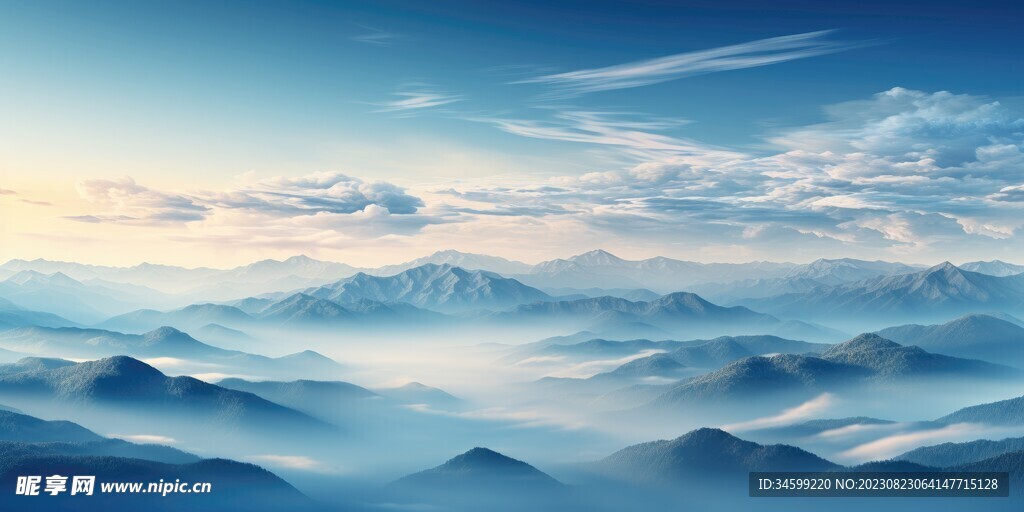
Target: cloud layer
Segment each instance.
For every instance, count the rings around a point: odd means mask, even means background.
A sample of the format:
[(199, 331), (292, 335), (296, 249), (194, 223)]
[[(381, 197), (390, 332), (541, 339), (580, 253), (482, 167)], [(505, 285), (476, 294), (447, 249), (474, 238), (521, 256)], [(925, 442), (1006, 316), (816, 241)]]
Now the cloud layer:
[(280, 248), (343, 247), (350, 240), (374, 239), (394, 245), (396, 236), (435, 248), (457, 246), (487, 252), (503, 246), (554, 245), (585, 248), (601, 242), (663, 248), (674, 244), (714, 254), (774, 255), (795, 247), (810, 254), (900, 258), (913, 255), (931, 261), (934, 250), (961, 247), (980, 252), (1020, 250), (1024, 224), (1024, 117), (995, 100), (971, 95), (892, 88), (865, 99), (825, 107), (825, 122), (777, 131), (766, 136), (769, 149), (758, 153), (713, 147), (659, 133), (684, 121), (625, 116), (599, 111), (562, 112), (552, 124), (509, 119), (489, 121), (500, 129), (526, 137), (570, 141), (629, 152), (641, 162), (627, 167), (561, 176), (502, 176), (417, 185), (410, 191), (390, 183), (368, 181), (334, 172), (246, 181), (220, 191), (179, 192), (155, 190), (128, 178), (80, 182), (79, 193), (99, 210), (74, 216), (73, 220), (101, 223), (203, 227), (203, 232), (177, 235), (181, 239), (273, 245)]

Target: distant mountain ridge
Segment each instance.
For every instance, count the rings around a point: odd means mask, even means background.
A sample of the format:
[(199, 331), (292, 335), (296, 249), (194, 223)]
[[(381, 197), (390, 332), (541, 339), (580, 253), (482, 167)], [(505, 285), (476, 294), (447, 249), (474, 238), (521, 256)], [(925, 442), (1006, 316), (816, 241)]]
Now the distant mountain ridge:
[(119, 356), (49, 369), (29, 371), (0, 376), (0, 396), (9, 402), (29, 401), (43, 399), (71, 405), (103, 405), (136, 412), (146, 410), (180, 416), (179, 420), (199, 421), (256, 430), (290, 428), (308, 432), (327, 432), (331, 427), (299, 412), (268, 401), (249, 393), (230, 390), (189, 377), (168, 377), (151, 366), (126, 356)]
[(906, 347), (872, 334), (863, 334), (846, 342), (832, 346), (817, 356), (785, 354), (747, 357), (731, 363), (718, 370), (680, 382), (653, 401), (651, 405), (658, 407), (674, 407), (681, 404), (705, 403), (716, 400), (753, 400), (774, 394), (785, 393), (808, 396), (857, 384), (872, 382), (890, 382), (902, 379), (935, 378), (966, 378), (983, 380), (1020, 378), (1023, 374), (1017, 369), (976, 360), (957, 358), (929, 353), (917, 347)]
[(514, 279), (506, 278), (492, 272), (477, 270), (468, 270), (448, 264), (425, 264), (391, 276), (381, 277), (360, 273), (352, 277), (315, 289), (308, 289), (304, 293), (314, 297), (344, 304), (365, 300), (380, 302), (405, 302), (424, 308), (444, 312), (459, 312), (477, 309), (503, 310), (517, 305), (537, 301), (551, 300), (550, 296), (540, 290), (525, 285)]
[(838, 465), (796, 447), (785, 445), (764, 445), (742, 440), (720, 429), (702, 428), (690, 432), (672, 440), (662, 440), (629, 446), (603, 459), (592, 466), (595, 472), (634, 482), (652, 484), (680, 484), (695, 480), (701, 481), (726, 475), (745, 475), (751, 471), (826, 471), (838, 468)]
[(916, 345), (933, 352), (960, 357), (970, 357), (1003, 364), (1024, 365), (1024, 328), (1006, 320), (989, 315), (973, 314), (963, 316), (943, 324), (933, 325), (918, 325), (914, 324), (892, 327), (881, 330), (877, 334), (903, 344)]
[(954, 315), (994, 310), (1015, 311), (1024, 307), (1024, 275), (997, 277), (963, 270), (947, 262), (919, 272), (870, 279), (834, 286), (821, 286), (807, 292), (760, 299), (741, 300), (736, 303), (775, 314), (782, 314), (797, 318), (817, 317), (824, 318), (868, 318), (876, 322), (898, 318), (947, 318)]

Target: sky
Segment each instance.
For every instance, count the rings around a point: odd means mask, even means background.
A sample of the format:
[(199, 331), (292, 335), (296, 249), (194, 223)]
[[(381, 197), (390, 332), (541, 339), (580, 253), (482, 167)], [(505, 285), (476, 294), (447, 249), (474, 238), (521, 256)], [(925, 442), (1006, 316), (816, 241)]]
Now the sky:
[(631, 259), (661, 255), (700, 261), (809, 261), (823, 256), (927, 262), (1001, 259), (1024, 264), (1024, 31), (1024, 8), (1009, 2), (730, 1), (636, 2), (346, 1), (0, 2), (0, 260), (37, 257), (117, 265), (152, 263), (223, 267), (300, 254), (365, 266), (395, 263), (447, 248), (535, 262), (602, 248)]

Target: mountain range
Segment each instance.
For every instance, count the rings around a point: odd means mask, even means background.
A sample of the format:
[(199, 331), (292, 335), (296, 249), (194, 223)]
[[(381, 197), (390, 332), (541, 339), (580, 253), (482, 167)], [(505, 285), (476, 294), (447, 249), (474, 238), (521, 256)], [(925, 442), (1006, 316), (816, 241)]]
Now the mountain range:
[(903, 460), (934, 467), (945, 467), (956, 466), (978, 462), (1012, 452), (1024, 451), (1024, 438), (1018, 437), (999, 440), (980, 440), (958, 443), (947, 443), (917, 448), (895, 457), (896, 460)]
[(299, 375), (314, 376), (333, 376), (341, 370), (341, 365), (326, 357), (312, 351), (305, 351), (276, 358), (267, 357), (235, 350), (226, 350), (203, 343), (183, 332), (171, 327), (163, 326), (139, 335), (97, 329), (26, 327), (0, 332), (0, 347), (39, 355), (78, 358), (97, 358), (125, 355), (142, 358), (167, 357), (217, 365), (224, 370), (275, 376)]
[(875, 323), (910, 318), (930, 319), (939, 318), (943, 319), (968, 313), (998, 310), (1012, 313), (1024, 307), (1024, 275), (999, 277), (963, 270), (947, 262), (918, 272), (869, 279), (833, 286), (820, 286), (804, 292), (757, 299), (740, 300), (735, 303), (766, 312), (791, 318), (807, 318), (839, 320), (846, 319), (862, 319)]
[(360, 273), (346, 279), (318, 288), (305, 290), (305, 294), (343, 304), (366, 300), (381, 302), (402, 302), (447, 313), (455, 313), (480, 309), (503, 310), (521, 304), (537, 301), (551, 300), (550, 296), (540, 290), (525, 285), (514, 279), (506, 278), (494, 273), (480, 270), (468, 270), (448, 264), (425, 264), (391, 276), (381, 277)]
[(0, 376), (0, 396), (9, 403), (30, 405), (37, 400), (86, 407), (100, 406), (136, 415), (144, 415), (192, 424), (208, 425), (212, 428), (231, 428), (262, 432), (289, 432), (326, 433), (332, 431), (332, 427), (299, 412), (271, 402), (252, 394), (228, 389), (189, 377), (168, 377), (149, 365), (125, 355), (46, 369), (32, 370)]
[(988, 361), (1020, 366), (1024, 364), (1024, 327), (995, 316), (980, 314), (973, 314), (964, 316), (943, 324), (933, 325), (910, 324), (882, 329), (878, 334), (902, 344), (919, 346), (932, 352), (961, 357), (970, 357)]
[(1020, 378), (1021, 372), (1012, 368), (976, 360), (964, 359), (928, 353), (918, 347), (906, 347), (872, 334), (864, 334), (845, 342), (832, 346), (817, 356), (785, 354), (748, 357), (738, 360), (712, 372), (680, 382), (652, 402), (655, 406), (673, 406), (684, 403), (707, 403), (727, 399), (752, 401), (783, 394), (812, 395), (827, 391), (835, 391), (851, 385), (925, 378), (960, 378), (984, 380)]
[(730, 475), (745, 477), (749, 471), (824, 471), (835, 469), (839, 466), (804, 450), (788, 445), (764, 445), (742, 440), (722, 430), (710, 428), (702, 428), (690, 432), (675, 439), (650, 442), (629, 446), (593, 464), (591, 470), (601, 475), (642, 484), (686, 485)]
[(971, 406), (960, 409), (952, 413), (937, 419), (937, 422), (948, 424), (965, 423), (982, 423), (991, 425), (1012, 426), (1024, 425), (1024, 396), (989, 403)]

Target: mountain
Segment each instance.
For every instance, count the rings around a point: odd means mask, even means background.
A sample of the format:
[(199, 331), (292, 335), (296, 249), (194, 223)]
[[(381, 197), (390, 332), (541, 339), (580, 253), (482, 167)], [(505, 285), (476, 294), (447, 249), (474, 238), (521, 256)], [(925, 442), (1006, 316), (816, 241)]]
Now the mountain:
[(669, 378), (678, 377), (686, 367), (667, 354), (661, 353), (646, 357), (633, 360), (624, 364), (609, 372), (600, 375), (606, 375), (614, 377), (635, 378)]
[(11, 330), (0, 334), (0, 346), (12, 347), (33, 353), (87, 358), (108, 356), (116, 354), (128, 354), (143, 357), (172, 357), (194, 359), (201, 359), (213, 357), (227, 357), (240, 353), (220, 349), (200, 342), (185, 333), (173, 328), (164, 326), (140, 335), (135, 335), (97, 329), (28, 327)]
[(379, 397), (377, 394), (359, 386), (342, 381), (323, 381), (301, 380), (289, 382), (262, 381), (254, 382), (236, 378), (220, 380), (216, 385), (229, 389), (251, 393), (276, 403), (298, 410), (315, 417), (322, 417), (330, 422), (338, 418), (343, 419), (363, 402)]
[(574, 300), (584, 298), (594, 298), (608, 296), (621, 298), (632, 301), (649, 301), (658, 299), (661, 295), (647, 289), (613, 288), (609, 289), (601, 288), (588, 288), (584, 289), (570, 288), (559, 288), (541, 287), (541, 290), (548, 294), (561, 300)]
[(67, 421), (47, 421), (28, 415), (6, 411), (0, 411), (0, 451), (8, 456), (31, 455), (83, 455), (129, 457), (171, 463), (184, 463), (195, 462), (200, 459), (193, 455), (167, 446), (147, 444), (136, 444), (117, 439), (104, 438), (77, 424)]
[(291, 325), (304, 326), (328, 325), (343, 322), (365, 322), (372, 323), (398, 320), (419, 322), (437, 320), (443, 317), (438, 313), (418, 308), (410, 304), (393, 302), (385, 303), (366, 299), (362, 299), (342, 304), (303, 293), (297, 293), (267, 306), (260, 311), (257, 319), (264, 324), (279, 326)]
[(741, 359), (713, 372), (684, 381), (671, 388), (651, 403), (657, 406), (673, 406), (685, 403), (690, 404), (704, 402), (709, 404), (719, 400), (745, 400), (752, 401), (784, 393), (813, 394), (851, 384), (870, 376), (872, 371), (864, 367), (825, 360), (820, 358), (795, 355), (776, 355), (771, 357), (757, 356)]
[(660, 297), (656, 300), (647, 302), (635, 302), (619, 298), (605, 297), (553, 302), (537, 302), (519, 306), (507, 312), (498, 314), (496, 318), (511, 321), (548, 321), (571, 324), (577, 326), (616, 324), (631, 322), (639, 322), (660, 328), (698, 330), (710, 327), (725, 327), (737, 330), (769, 329), (780, 324), (779, 320), (771, 316), (755, 312), (743, 307), (724, 307), (713, 304), (694, 294), (679, 292)]
[(991, 425), (1002, 425), (1011, 426), (1024, 425), (1024, 396), (1015, 398), (963, 408), (937, 419), (938, 422), (947, 424), (964, 423), (983, 423)]
[(998, 260), (993, 260), (989, 261), (982, 261), (968, 262), (958, 266), (964, 270), (1000, 277), (1015, 275), (1024, 273), (1024, 265), (1020, 265), (1012, 264)]
[(354, 313), (334, 302), (318, 298), (302, 293), (297, 293), (266, 307), (260, 314), (260, 318), (282, 325), (288, 324), (315, 323), (328, 323), (345, 320), (351, 320), (357, 317)]
[(595, 250), (565, 259), (556, 259), (537, 264), (529, 272), (514, 277), (531, 286), (557, 288), (646, 288), (662, 294), (692, 289), (697, 284), (732, 281), (751, 278), (766, 278), (781, 277), (795, 265), (787, 263), (756, 262), (740, 264), (707, 264), (677, 260), (664, 257), (658, 257), (642, 260), (626, 260), (603, 250)]
[(392, 276), (414, 268), (426, 265), (447, 265), (468, 270), (481, 270), (507, 276), (529, 272), (532, 266), (521, 262), (509, 260), (504, 258), (479, 254), (465, 253), (452, 250), (442, 250), (427, 256), (415, 259), (401, 264), (384, 266), (366, 272), (378, 276)]
[(427, 386), (418, 382), (411, 382), (401, 386), (389, 388), (375, 388), (374, 392), (400, 403), (414, 405), (424, 404), (438, 409), (449, 410), (461, 408), (466, 404), (463, 400), (438, 388)]
[(703, 428), (690, 432), (673, 440), (663, 440), (639, 444), (627, 447), (594, 464), (592, 469), (599, 474), (636, 483), (677, 485), (729, 476), (746, 478), (747, 473), (753, 471), (824, 471), (836, 469), (837, 465), (799, 448), (786, 445), (762, 445), (737, 438), (719, 429)]
[(560, 488), (563, 485), (553, 478), (528, 464), (488, 449), (477, 447), (449, 460), (442, 465), (401, 478), (391, 485), (401, 488), (417, 488), (435, 491), (446, 489), (464, 489), (478, 492), (487, 489), (530, 492)]
[(903, 460), (935, 467), (944, 467), (957, 466), (976, 462), (995, 457), (1011, 452), (1024, 451), (1024, 438), (1007, 438), (998, 441), (988, 440), (978, 440), (960, 443), (947, 443), (917, 448), (895, 457), (896, 460)]
[(253, 394), (231, 390), (189, 377), (168, 377), (149, 365), (126, 356), (118, 356), (58, 368), (24, 372), (0, 377), (0, 395), (12, 403), (50, 400), (73, 405), (101, 405), (138, 414), (143, 412), (168, 415), (178, 421), (245, 428), (260, 431), (277, 431), (292, 429), (307, 432), (326, 432), (330, 427), (299, 412), (268, 401)]
[(884, 276), (889, 276), (916, 272), (922, 268), (898, 263), (879, 261), (868, 261), (844, 258), (842, 259), (818, 259), (813, 262), (793, 267), (781, 277), (767, 278), (760, 277), (723, 282), (697, 284), (692, 290), (720, 303), (731, 303), (747, 299), (756, 299), (791, 294), (802, 294), (823, 286), (834, 286)]
[(60, 316), (50, 313), (28, 310), (6, 299), (0, 297), (0, 331), (12, 328), (39, 325), (37, 326), (54, 327), (77, 326), (78, 324)]
[(833, 285), (864, 280), (881, 276), (889, 276), (912, 273), (920, 270), (920, 268), (911, 266), (905, 264), (881, 261), (869, 261), (846, 258), (840, 259), (819, 259), (804, 265), (799, 265), (790, 270), (783, 278), (788, 279), (808, 279), (826, 285)]
[(176, 329), (165, 326), (139, 335), (96, 329), (26, 327), (0, 332), (0, 346), (37, 354), (84, 358), (108, 357), (122, 355), (145, 358), (169, 357), (208, 365), (213, 364), (242, 373), (257, 372), (266, 376), (333, 376), (343, 368), (338, 363), (315, 352), (307, 351), (275, 358), (233, 350), (226, 350), (203, 343)]
[(964, 316), (943, 324), (923, 326), (915, 324), (892, 327), (878, 331), (879, 335), (893, 340), (902, 344), (919, 346), (932, 352), (961, 357), (970, 357), (988, 361), (1020, 365), (1024, 363), (1024, 327), (990, 315), (974, 314)]
[(197, 337), (215, 342), (220, 342), (237, 346), (250, 344), (255, 341), (253, 337), (242, 331), (230, 328), (214, 323), (210, 323), (195, 330), (192, 334)]
[(859, 318), (876, 322), (900, 318), (946, 318), (956, 315), (993, 310), (1014, 311), (1024, 307), (1024, 276), (996, 277), (963, 270), (947, 262), (919, 272), (876, 278), (833, 286), (821, 286), (804, 293), (784, 295), (760, 299), (741, 300), (736, 303), (767, 312), (797, 318), (817, 318), (846, 320)]
[(1024, 485), (1024, 451), (1013, 451), (1015, 452), (1006, 453), (986, 459), (948, 468), (956, 471), (973, 472), (1006, 472), (1010, 474), (1011, 488), (1011, 496), (1019, 496), (1019, 493)]
[(235, 307), (219, 304), (206, 303), (189, 305), (183, 308), (166, 312), (151, 310), (139, 310), (113, 317), (97, 325), (98, 328), (124, 332), (144, 332), (163, 326), (171, 326), (185, 331), (196, 330), (208, 324), (213, 323), (234, 328), (250, 326), (254, 324), (254, 317)]
[(331, 281), (355, 274), (359, 269), (343, 263), (332, 262), (317, 260), (304, 255), (296, 255), (281, 261), (270, 259), (259, 261), (224, 272), (217, 276), (217, 280), (230, 282), (235, 281), (245, 283), (274, 281), (292, 277)]
[(52, 369), (76, 364), (74, 362), (62, 359), (53, 358), (25, 357), (14, 363), (0, 365), (0, 375), (8, 375), (30, 371), (36, 371)]
[(75, 442), (98, 441), (104, 439), (97, 434), (74, 423), (66, 421), (48, 421), (23, 414), (0, 410), (0, 441), (27, 442), (41, 443), (46, 442)]
[(182, 464), (196, 462), (202, 459), (194, 455), (168, 446), (153, 444), (136, 444), (117, 439), (102, 439), (97, 440), (70, 442), (63, 441), (47, 442), (22, 442), (0, 441), (0, 452), (9, 457), (28, 456), (41, 456), (45, 455), (62, 456), (122, 457), (174, 464)]
[(502, 310), (521, 304), (552, 299), (547, 294), (513, 279), (505, 278), (491, 272), (464, 269), (446, 264), (442, 265), (426, 264), (392, 276), (382, 277), (361, 273), (349, 278), (315, 289), (306, 289), (304, 293), (317, 298), (329, 300), (343, 305), (364, 300), (383, 302), (406, 302), (422, 308), (451, 313), (482, 309)]
[[(321, 261), (300, 255), (283, 260), (265, 260), (231, 269), (190, 268), (144, 263), (131, 267), (113, 267), (41, 260), (12, 260), (0, 266), (0, 269), (12, 271), (32, 271), (47, 274), (59, 272), (78, 280), (95, 280), (108, 283), (131, 284), (164, 294), (169, 293), (192, 299), (227, 300), (266, 293), (316, 286), (352, 275), (360, 269), (340, 263)], [(136, 302), (134, 310), (141, 306), (162, 309), (169, 305), (143, 304)]]
[(59, 272), (48, 274), (27, 270), (17, 273), (0, 283), (0, 297), (27, 309), (53, 314), (81, 323), (90, 323), (99, 321), (109, 316), (134, 309), (132, 303), (121, 297), (116, 291), (100, 287), (86, 285)]
[(786, 339), (773, 336), (763, 335), (759, 336), (724, 336), (709, 340), (699, 340), (684, 342), (682, 346), (669, 353), (674, 359), (687, 366), (707, 368), (719, 368), (729, 363), (749, 356), (785, 353), (792, 354), (804, 354), (823, 351), (828, 345)]
[(1017, 377), (1022, 375), (1020, 371), (1009, 367), (972, 359), (965, 359), (930, 353), (916, 346), (903, 346), (875, 334), (862, 334), (846, 342), (832, 346), (823, 352), (821, 357), (826, 360), (869, 368), (875, 372), (875, 377), (880, 379), (926, 377), (961, 377), (994, 378)]

